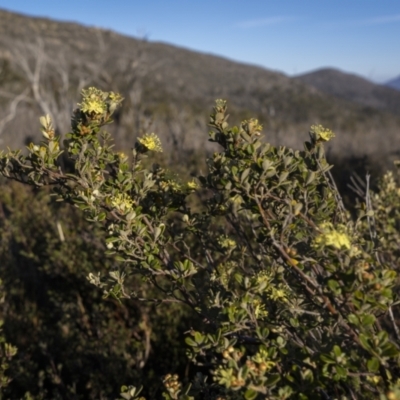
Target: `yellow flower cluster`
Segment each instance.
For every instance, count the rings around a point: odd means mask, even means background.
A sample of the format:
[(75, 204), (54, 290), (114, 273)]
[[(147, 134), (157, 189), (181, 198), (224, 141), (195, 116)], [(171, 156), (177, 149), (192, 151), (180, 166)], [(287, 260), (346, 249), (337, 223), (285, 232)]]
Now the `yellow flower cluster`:
[(274, 301), (278, 301), (287, 302), (289, 294), (288, 289), (281, 283), (276, 284), (274, 281), (274, 278), (272, 274), (265, 272), (267, 271), (262, 271), (254, 277), (255, 281), (259, 288), (259, 293), (266, 295), (270, 299)]
[(267, 350), (263, 348), (259, 348), (261, 349), (250, 359), (254, 362), (258, 364), (263, 364), (264, 368), (263, 367), (264, 372), (268, 372), (271, 369), (276, 365), (276, 362), (269, 360), (270, 355), (269, 355)]
[(287, 293), (282, 288), (276, 289), (275, 287), (271, 287), (270, 290), (270, 297), (271, 299), (277, 301), (275, 300), (287, 301)]
[(232, 273), (237, 267), (237, 263), (233, 261), (227, 261), (229, 262), (219, 264), (216, 269), (212, 272), (211, 277), (211, 281), (215, 281), (217, 280), (222, 284), (224, 288), (228, 290), (232, 274)]
[(121, 151), (122, 152), (118, 152), (117, 155), (121, 162), (123, 162), (127, 161), (128, 157), (125, 153)]
[(228, 200), (229, 203), (234, 204), (241, 205), (239, 204), (243, 203), (243, 199), (241, 195), (237, 194), (233, 196)]
[(384, 192), (388, 193), (388, 195), (391, 191), (392, 193), (394, 192), (398, 195), (400, 195), (400, 188), (397, 184), (394, 175), (392, 171), (388, 171), (383, 177), (383, 181), (382, 184)]
[(312, 125), (310, 131), (310, 135), (313, 140), (317, 142), (320, 141), (326, 141), (326, 142), (335, 137), (335, 134), (330, 130), (325, 128), (321, 125)]
[(133, 201), (127, 194), (123, 193), (118, 193), (117, 195), (112, 197), (111, 200), (111, 205), (116, 209), (122, 214), (126, 214), (128, 212), (132, 209), (134, 203)]
[(181, 188), (180, 184), (172, 180), (168, 180), (160, 183), (160, 187), (165, 191), (169, 191), (176, 192), (180, 190)]
[(142, 137), (137, 140), (148, 150), (156, 152), (162, 152), (162, 148), (160, 138), (159, 140), (158, 136), (153, 133), (149, 134), (146, 134)]
[(224, 249), (232, 249), (236, 247), (236, 242), (228, 237), (224, 235), (217, 239), (218, 244)]
[[(32, 153), (44, 159), (48, 151), (47, 147), (43, 146), (39, 146), (32, 143), (31, 142), (27, 148), (32, 152), (30, 153)], [(53, 152), (58, 150), (59, 148), (58, 143), (56, 142), (51, 142), (55, 144), (53, 144), (53, 149), (52, 147)]]
[(91, 113), (98, 114), (103, 114), (107, 109), (107, 105), (105, 101), (107, 94), (96, 88), (90, 86), (90, 88), (82, 90), (82, 97), (83, 95), (82, 103), (77, 104), (84, 113), (93, 114)]
[(265, 304), (259, 299), (255, 298), (251, 301), (251, 303), (254, 313), (255, 316), (258, 320), (259, 318), (261, 319), (268, 316), (268, 312), (265, 308)]
[(173, 396), (172, 398), (177, 398), (176, 395), (180, 390), (182, 385), (179, 381), (179, 378), (177, 374), (171, 375), (172, 374), (167, 374), (163, 379), (163, 383), (169, 394)]
[(321, 233), (315, 238), (314, 243), (317, 246), (330, 246), (334, 247), (338, 249), (346, 249), (350, 250), (352, 248), (350, 238), (346, 232), (346, 228), (342, 225), (338, 225), (337, 229), (334, 228), (332, 224), (327, 222), (322, 224), (319, 226)]
[(199, 188), (199, 187), (198, 183), (194, 180), (187, 182), (187, 184), (186, 185), (189, 190), (195, 190)]
[(260, 135), (262, 130), (262, 126), (257, 119), (249, 119), (251, 120), (246, 120), (242, 121), (241, 126), (244, 131), (249, 135), (261, 136)]

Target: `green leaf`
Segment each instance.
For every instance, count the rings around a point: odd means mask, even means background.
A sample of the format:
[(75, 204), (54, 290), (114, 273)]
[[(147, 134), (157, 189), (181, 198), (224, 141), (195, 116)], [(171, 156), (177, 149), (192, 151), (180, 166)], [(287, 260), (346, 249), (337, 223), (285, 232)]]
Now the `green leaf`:
[(285, 181), (289, 174), (289, 172), (288, 171), (284, 171), (280, 174), (279, 179), (279, 183), (281, 183)]
[(244, 181), (248, 176), (250, 172), (250, 168), (248, 168), (244, 170), (241, 175), (240, 182), (243, 183)]
[(337, 374), (339, 378), (345, 378), (347, 375), (347, 369), (341, 366), (337, 365), (335, 367)]
[(367, 365), (368, 371), (374, 373), (378, 371), (379, 369), (380, 363), (378, 359), (374, 357), (369, 360), (368, 359)]
[(197, 343), (191, 338), (190, 337), (186, 337), (185, 340), (186, 344), (187, 344), (192, 347), (197, 347)]
[(327, 282), (328, 287), (335, 293), (340, 292), (340, 286), (338, 281), (331, 279)]
[(323, 361), (327, 364), (335, 364), (336, 362), (331, 356), (326, 354), (322, 354), (320, 357), (322, 361)]
[(253, 145), (251, 144), (249, 144), (246, 149), (247, 153), (250, 155), (251, 155), (254, 153), (254, 149), (255, 150)]
[(368, 344), (368, 339), (366, 335), (360, 333), (359, 338), (361, 344), (366, 350), (371, 351), (371, 347), (369, 343)]
[(269, 178), (275, 175), (276, 173), (276, 172), (275, 168), (270, 169), (265, 175), (265, 178)]
[(161, 228), (157, 227), (154, 230), (154, 241), (156, 241), (159, 237), (162, 232)]
[(374, 324), (376, 319), (374, 315), (369, 314), (362, 316), (362, 325), (365, 327), (367, 327)]
[(195, 341), (199, 344), (203, 343), (203, 342), (205, 338), (200, 332), (195, 332)]
[(257, 397), (258, 393), (254, 390), (250, 389), (248, 389), (245, 393), (244, 395), (246, 400), (253, 400)]
[(281, 378), (282, 377), (278, 374), (270, 374), (265, 382), (265, 386), (272, 386), (276, 385), (276, 384)]
[(294, 318), (290, 318), (290, 320), (289, 320), (291, 325), (293, 326), (291, 327), (297, 328), (299, 325), (298, 319)]
[(102, 212), (98, 215), (98, 221), (100, 222), (104, 220), (105, 220), (106, 216), (106, 213)]
[(265, 172), (273, 163), (269, 160), (264, 160), (262, 164), (262, 167)]
[(384, 357), (391, 357), (389, 358), (395, 357), (399, 355), (399, 350), (391, 343), (386, 343), (383, 347), (381, 352), (381, 356)]
[(281, 347), (284, 346), (285, 342), (283, 338), (280, 336), (279, 335), (276, 339), (276, 343)]
[(335, 345), (333, 348), (333, 352), (337, 358), (338, 357), (342, 354), (342, 352), (339, 346)]
[(307, 186), (312, 183), (315, 179), (316, 175), (314, 171), (308, 171), (306, 180), (305, 185)]
[(359, 325), (359, 321), (358, 317), (354, 314), (349, 314), (347, 318), (350, 323), (357, 326)]

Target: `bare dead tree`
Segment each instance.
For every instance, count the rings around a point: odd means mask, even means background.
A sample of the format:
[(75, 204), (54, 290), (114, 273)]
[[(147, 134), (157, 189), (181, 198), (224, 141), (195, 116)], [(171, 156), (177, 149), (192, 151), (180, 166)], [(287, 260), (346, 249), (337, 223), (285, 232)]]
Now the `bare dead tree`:
[[(23, 101), (27, 101), (28, 99), (27, 94), (28, 96), (28, 89), (25, 89), (24, 91), (15, 97), (8, 93), (0, 91), (0, 96), (11, 97), (13, 97), (4, 116), (0, 118), (0, 136), (2, 135), (8, 123), (10, 123), (16, 117), (19, 104)], [(2, 140), (0, 137), (0, 142), (1, 144)]]
[[(66, 47), (58, 51), (45, 45), (45, 41), (40, 37), (34, 42), (27, 42), (15, 41), (4, 43), (11, 55), (10, 59), (12, 66), (19, 74), (25, 82), (28, 93), (24, 92), (26, 101), (39, 109), (42, 114), (49, 114), (52, 118), (55, 128), (59, 132), (66, 132), (69, 128), (71, 115), (82, 89), (90, 84), (96, 84), (100, 77), (110, 82), (110, 77), (106, 74), (100, 61), (104, 56), (105, 48), (100, 46), (100, 51), (93, 51), (98, 57), (92, 62), (88, 62), (78, 57), (71, 57)], [(18, 97), (14, 99), (18, 103), (22, 98)]]
[[(11, 66), (20, 78), (18, 88), (22, 90), (27, 107), (35, 108), (34, 114), (51, 115), (57, 133), (66, 133), (70, 126), (70, 118), (78, 100), (82, 89), (90, 85), (121, 92), (127, 100), (116, 124), (114, 132), (118, 138), (121, 148), (129, 145), (125, 140), (132, 141), (132, 134), (136, 136), (148, 129), (154, 119), (146, 113), (145, 104), (149, 104), (145, 96), (148, 86), (157, 87), (157, 83), (151, 81), (157, 79), (157, 74), (163, 70), (163, 65), (170, 60), (160, 59), (155, 62), (147, 51), (147, 38), (143, 37), (132, 47), (132, 52), (121, 54), (102, 29), (94, 30), (95, 39), (90, 48), (86, 48), (86, 56), (78, 53), (67, 45), (56, 47), (44, 38), (37, 38), (31, 42), (24, 42), (15, 40), (1, 41), (3, 46), (10, 55)], [(187, 125), (191, 119), (185, 110), (178, 110), (176, 107), (157, 117), (157, 127), (165, 132), (165, 145), (176, 149), (187, 145)], [(12, 112), (3, 123), (4, 127), (16, 112), (16, 105), (20, 104), (22, 98), (14, 92), (9, 107)]]
[[(14, 42), (10, 48), (10, 52), (12, 56), (12, 63), (25, 80), (29, 91), (30, 103), (38, 107), (43, 115), (49, 114), (52, 118), (55, 127), (57, 131), (62, 132), (66, 131), (70, 124), (70, 118), (74, 105), (79, 97), (79, 93), (87, 82), (87, 78), (83, 75), (78, 73), (72, 78), (71, 73), (75, 69), (64, 53), (54, 55), (47, 51), (44, 42), (40, 37), (35, 43)], [(72, 79), (76, 81), (72, 84)]]

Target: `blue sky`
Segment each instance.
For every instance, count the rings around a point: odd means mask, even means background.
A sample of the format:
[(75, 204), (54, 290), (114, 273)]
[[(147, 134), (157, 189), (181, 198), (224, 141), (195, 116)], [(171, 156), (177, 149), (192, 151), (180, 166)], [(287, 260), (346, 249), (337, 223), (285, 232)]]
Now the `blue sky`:
[(358, 74), (376, 82), (382, 82), (400, 75), (400, 0), (114, 0), (58, 0), (0, 0), (0, 8), (35, 16), (43, 16), (59, 20), (75, 21), (86, 25), (108, 28), (130, 36), (146, 36), (151, 41), (160, 41), (199, 51), (223, 56), (230, 59), (257, 65), (291, 75), (298, 74), (324, 67), (332, 67)]

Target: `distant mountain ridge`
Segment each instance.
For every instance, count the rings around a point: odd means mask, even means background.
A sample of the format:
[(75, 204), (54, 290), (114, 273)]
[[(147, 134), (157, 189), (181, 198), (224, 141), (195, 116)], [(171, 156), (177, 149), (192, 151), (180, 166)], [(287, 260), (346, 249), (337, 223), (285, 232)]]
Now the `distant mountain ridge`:
[(399, 90), (400, 90), (400, 76), (398, 76), (398, 77), (391, 80), (387, 82), (386, 83), (385, 85), (394, 89)]
[[(374, 84), (356, 76), (329, 69), (291, 78), (282, 73), (197, 52), (162, 43), (145, 41), (121, 35), (111, 31), (67, 22), (59, 22), (44, 18), (35, 18), (0, 10), (0, 67), (4, 66), (4, 73), (0, 73), (0, 99), (3, 103), (0, 114), (6, 110), (9, 97), (1, 98), (1, 92), (21, 94), (30, 82), (18, 62), (18, 54), (12, 50), (27, 51), (30, 46), (44, 52), (49, 67), (43, 70), (43, 86), (52, 84), (57, 91), (62, 83), (56, 68), (64, 67), (72, 87), (67, 92), (73, 105), (80, 99), (75, 89), (80, 82), (85, 82), (85, 86), (97, 86), (105, 90), (119, 91), (126, 99), (113, 127), (119, 147), (131, 147), (135, 137), (147, 128), (159, 134), (167, 151), (179, 145), (183, 148), (203, 149), (207, 141), (207, 116), (216, 98), (227, 99), (233, 124), (244, 118), (257, 117), (263, 123), (266, 139), (272, 143), (301, 148), (311, 124), (321, 124), (334, 130), (337, 137), (331, 144), (332, 152), (345, 156), (392, 152), (400, 129), (400, 94), (393, 89)], [(21, 143), (38, 124), (37, 119), (43, 112), (35, 103), (32, 90), (28, 93), (31, 99), (20, 106), (20, 117), (12, 121), (2, 136), (2, 146)], [(60, 132), (68, 131), (70, 109), (67, 109)], [(33, 68), (38, 55), (30, 50), (26, 60)], [(56, 106), (60, 99), (56, 97), (52, 101)]]
[(387, 110), (396, 114), (400, 115), (400, 92), (391, 87), (375, 84), (362, 77), (353, 74), (342, 72), (336, 69), (326, 68), (297, 76), (296, 79), (319, 90), (324, 93), (349, 101), (371, 107), (383, 110)]

